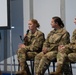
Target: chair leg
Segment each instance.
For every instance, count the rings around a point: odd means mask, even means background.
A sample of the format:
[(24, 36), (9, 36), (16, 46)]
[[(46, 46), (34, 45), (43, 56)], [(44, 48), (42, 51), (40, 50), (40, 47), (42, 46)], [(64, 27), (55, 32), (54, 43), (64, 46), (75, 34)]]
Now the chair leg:
[(30, 61), (31, 69), (31, 71), (32, 75), (34, 75), (34, 61)]
[[(53, 72), (55, 72), (55, 62), (52, 62), (53, 66)], [(50, 75), (50, 72), (48, 67), (48, 75)]]
[(73, 75), (72, 66), (70, 62), (70, 65), (71, 75)]
[[(55, 62), (52, 62), (53, 66), (53, 72), (55, 72)], [(50, 75), (50, 71), (48, 67), (48, 75)]]
[(53, 72), (55, 72), (55, 62), (53, 62)]
[(20, 69), (20, 64), (18, 64), (18, 72)]
[(32, 71), (32, 75), (34, 75), (34, 61), (32, 61), (32, 65), (33, 69)]
[(50, 71), (48, 67), (48, 75), (50, 75)]

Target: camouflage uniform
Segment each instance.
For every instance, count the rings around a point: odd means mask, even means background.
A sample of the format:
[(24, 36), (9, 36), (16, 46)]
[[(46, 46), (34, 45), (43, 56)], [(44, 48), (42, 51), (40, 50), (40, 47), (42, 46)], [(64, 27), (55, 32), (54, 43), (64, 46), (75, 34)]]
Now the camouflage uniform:
[(20, 65), (21, 69), (21, 72), (23, 70), (24, 71), (29, 75), (30, 75), (30, 72), (28, 66), (26, 62), (27, 59), (29, 59), (29, 60), (33, 58), (34, 60), (35, 55), (41, 51), (43, 44), (43, 43), (45, 40), (44, 33), (40, 32), (42, 31), (36, 30), (36, 31), (33, 35), (30, 31), (27, 35), (27, 40), (25, 40), (24, 45), (25, 43), (25, 48), (19, 48), (17, 52), (18, 61)]
[(68, 43), (69, 43), (70, 39), (69, 41), (69, 33), (63, 28), (62, 28), (58, 30), (53, 29), (55, 30), (53, 30), (49, 33), (47, 38), (43, 45), (43, 49), (44, 48), (46, 47), (48, 50), (49, 51), (45, 54), (42, 52), (41, 52), (35, 56), (35, 71), (36, 75), (44, 75), (44, 74), (46, 70), (49, 66), (51, 60), (55, 58), (56, 58), (58, 50), (57, 52), (58, 48), (58, 46), (62, 44), (63, 45), (64, 43), (64, 45)]
[[(73, 33), (72, 40), (72, 44), (71, 42), (70, 47), (71, 51), (70, 52), (72, 53), (68, 54), (69, 61), (70, 60), (74, 62), (76, 62), (76, 28)], [(69, 46), (68, 45), (68, 47), (69, 47)]]
[[(76, 29), (74, 30), (72, 38), (71, 43), (69, 43), (69, 44), (65, 45), (65, 48), (61, 50), (63, 50), (63, 52), (59, 51), (57, 55), (57, 64), (61, 64), (63, 66), (63, 70), (65, 68), (64, 66), (65, 66), (65, 64), (68, 62), (67, 60), (68, 60), (69, 57), (69, 60), (73, 61), (73, 62), (76, 62), (76, 56), (75, 56), (76, 55)], [(67, 74), (66, 75), (72, 75), (70, 73), (68, 73), (68, 71), (66, 70)], [(67, 61), (67, 62), (66, 62)]]

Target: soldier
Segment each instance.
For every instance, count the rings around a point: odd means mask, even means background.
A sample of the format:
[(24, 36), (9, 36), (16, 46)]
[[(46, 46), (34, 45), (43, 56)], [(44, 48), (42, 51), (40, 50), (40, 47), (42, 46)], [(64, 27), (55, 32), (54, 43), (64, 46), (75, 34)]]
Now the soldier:
[[(69, 62), (67, 61), (70, 60), (74, 62), (76, 62), (76, 55), (75, 57), (76, 53), (76, 29), (75, 29), (72, 36), (71, 43), (70, 43), (66, 45), (61, 45), (58, 47), (59, 51), (58, 49), (57, 60), (57, 67), (56, 71), (51, 73), (50, 75), (62, 75), (62, 73), (61, 73), (64, 68), (65, 64)], [(76, 19), (75, 17), (74, 23), (76, 24)], [(67, 74), (65, 75), (69, 75), (71, 74)], [(67, 69), (66, 71), (68, 72)]]
[[(68, 54), (68, 57), (70, 61), (75, 62), (76, 62), (76, 28), (73, 33), (72, 42), (73, 43), (72, 48), (72, 53)], [(76, 19), (75, 17), (74, 23), (76, 24)]]
[(28, 30), (27, 35), (25, 35), (24, 39), (24, 43), (19, 45), (19, 50), (18, 48), (17, 54), (18, 62), (20, 65), (21, 70), (17, 72), (16, 71), (16, 75), (31, 75), (31, 74), (28, 67), (26, 60), (28, 59), (31, 60), (29, 59), (34, 59), (35, 55), (36, 55), (41, 51), (43, 44), (43, 43), (45, 40), (45, 38), (44, 33), (37, 29), (37, 28), (41, 27), (40, 26), (38, 22), (36, 19), (32, 19), (28, 21), (29, 32)]
[(45, 72), (48, 67), (49, 67), (51, 60), (55, 59), (57, 55), (58, 50), (58, 46), (62, 44), (63, 45), (68, 44), (70, 41), (69, 37), (70, 37), (68, 32), (64, 29), (64, 25), (61, 19), (62, 18), (60, 18), (56, 16), (52, 18), (51, 23), (52, 28), (55, 28), (51, 31), (50, 32), (47, 37), (43, 45), (43, 47), (42, 52), (41, 52), (35, 56), (35, 74), (38, 75), (44, 75)]

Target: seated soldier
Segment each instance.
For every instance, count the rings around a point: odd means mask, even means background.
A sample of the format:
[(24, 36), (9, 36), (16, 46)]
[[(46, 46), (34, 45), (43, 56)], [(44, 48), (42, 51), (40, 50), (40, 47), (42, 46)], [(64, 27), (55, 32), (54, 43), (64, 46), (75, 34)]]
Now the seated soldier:
[[(51, 72), (51, 74), (49, 75), (62, 75), (62, 70), (63, 70), (66, 63), (68, 63), (68, 59), (71, 61), (76, 62), (76, 29), (75, 29), (72, 36), (71, 43), (70, 43), (66, 45), (60, 45), (59, 48), (57, 56), (57, 67), (55, 72)], [(74, 23), (76, 24), (76, 19), (75, 17)], [(68, 72), (67, 69), (66, 71)]]
[(32, 19), (28, 21), (29, 32), (28, 30), (27, 35), (25, 35), (24, 44), (20, 44), (19, 47), (19, 48), (17, 52), (18, 62), (20, 65), (21, 70), (17, 72), (16, 71), (16, 75), (31, 75), (31, 74), (28, 67), (26, 60), (29, 59), (29, 60), (33, 58), (33, 60), (35, 56), (41, 51), (43, 45), (44, 39), (45, 41), (44, 33), (37, 29), (37, 27), (38, 29), (40, 25), (39, 24), (37, 20), (36, 19)]
[(60, 18), (56, 16), (52, 18), (51, 23), (52, 28), (55, 28), (51, 31), (50, 32), (47, 37), (43, 45), (43, 47), (42, 52), (41, 52), (35, 56), (35, 74), (38, 75), (44, 75), (45, 72), (48, 67), (49, 67), (51, 60), (55, 59), (57, 55), (58, 51), (58, 46), (62, 44), (63, 45), (68, 44), (70, 41), (69, 37), (69, 33), (64, 29), (64, 25), (61, 19), (62, 18)]

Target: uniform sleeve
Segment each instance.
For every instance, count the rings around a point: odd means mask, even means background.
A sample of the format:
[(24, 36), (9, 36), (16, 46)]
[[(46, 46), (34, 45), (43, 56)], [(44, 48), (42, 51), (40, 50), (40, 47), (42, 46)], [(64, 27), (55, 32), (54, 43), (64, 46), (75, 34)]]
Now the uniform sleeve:
[(43, 45), (43, 49), (44, 48), (46, 47), (48, 51), (50, 51), (58, 46), (58, 44), (53, 43), (49, 43), (49, 38), (52, 32), (50, 33), (49, 33), (46, 40)]
[(50, 33), (49, 33), (46, 40), (45, 41), (43, 45), (43, 47), (49, 47), (50, 46), (49, 42), (48, 38), (49, 40)]
[(71, 40), (71, 43), (76, 43), (76, 30), (74, 30)]
[(65, 45), (69, 43), (70, 43), (70, 36), (68, 32), (67, 32), (63, 34), (59, 42), (57, 43), (51, 44), (49, 49), (48, 47), (49, 52), (50, 51), (53, 50), (57, 50), (59, 45)]
[(59, 45), (63, 44), (61, 45), (65, 45), (69, 43), (70, 43), (70, 34), (67, 32), (65, 32), (61, 39), (61, 42), (60, 40)]
[(30, 50), (31, 51), (38, 51), (43, 45), (44, 40), (45, 42), (45, 37), (43, 33), (39, 35), (34, 39), (34, 40), (31, 45), (27, 46), (26, 45), (26, 49)]
[(76, 53), (76, 30), (74, 30), (71, 40), (71, 41), (72, 42), (67, 45), (65, 46), (72, 50), (75, 50)]

